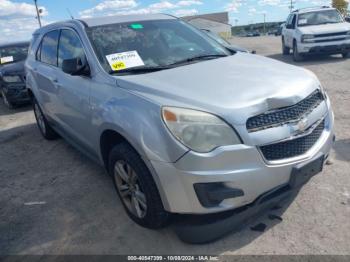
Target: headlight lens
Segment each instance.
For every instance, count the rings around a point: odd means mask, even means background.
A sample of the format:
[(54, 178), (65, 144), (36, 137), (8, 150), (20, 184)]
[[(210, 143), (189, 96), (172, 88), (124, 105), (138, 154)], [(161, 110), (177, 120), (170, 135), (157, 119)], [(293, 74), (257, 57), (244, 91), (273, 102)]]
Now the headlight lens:
[(302, 42), (314, 42), (314, 35), (303, 35), (302, 38)]
[(10, 83), (14, 83), (21, 82), (21, 78), (18, 76), (3, 76), (3, 80), (6, 82)]
[(323, 86), (322, 85), (318, 86), (320, 87), (320, 90), (322, 94), (324, 97), (324, 99), (328, 99), (326, 98), (328, 97), (326, 92)]
[(171, 107), (164, 107), (162, 110), (162, 116), (166, 125), (172, 134), (183, 144), (194, 151), (202, 153), (206, 153), (211, 151), (218, 147), (228, 145), (241, 144), (241, 141), (233, 129), (221, 119), (211, 114), (195, 110)]

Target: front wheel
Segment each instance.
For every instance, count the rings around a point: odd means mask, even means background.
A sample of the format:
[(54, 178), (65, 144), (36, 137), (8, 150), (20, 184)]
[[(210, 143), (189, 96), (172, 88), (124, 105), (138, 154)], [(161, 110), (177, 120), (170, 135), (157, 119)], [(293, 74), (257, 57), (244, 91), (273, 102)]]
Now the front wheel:
[(127, 143), (121, 143), (112, 148), (109, 158), (109, 171), (113, 178), (116, 189), (123, 205), (129, 217), (138, 224), (144, 227), (154, 229), (162, 228), (168, 224), (169, 213), (165, 211), (156, 185), (146, 165), (136, 151)]
[(298, 49), (297, 44), (294, 40), (293, 51), (293, 59), (295, 62), (299, 62), (303, 61), (303, 57), (302, 56), (299, 52)]
[(282, 51), (283, 55), (289, 55), (290, 53), (290, 48), (289, 48), (285, 45), (285, 41), (283, 37), (282, 39)]
[(45, 117), (36, 99), (33, 99), (33, 105), (34, 113), (37, 123), (39, 129), (44, 138), (48, 140), (53, 140), (57, 138), (58, 138), (58, 134), (53, 130)]

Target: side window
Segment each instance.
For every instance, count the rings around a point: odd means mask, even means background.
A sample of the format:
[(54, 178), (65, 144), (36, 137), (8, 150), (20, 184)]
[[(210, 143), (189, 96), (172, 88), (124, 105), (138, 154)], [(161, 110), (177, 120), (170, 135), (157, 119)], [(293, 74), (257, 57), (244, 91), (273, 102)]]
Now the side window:
[(32, 37), (29, 47), (29, 49), (28, 54), (32, 56), (35, 56), (35, 49), (33, 49), (33, 46), (38, 39), (39, 38), (39, 34), (33, 34)]
[(297, 28), (296, 27), (296, 17), (298, 16), (294, 15), (292, 20), (291, 23), (293, 29)]
[(59, 41), (58, 56), (58, 65), (61, 69), (63, 60), (77, 58), (84, 58), (85, 56), (84, 50), (80, 40), (76, 33), (74, 31), (66, 29), (62, 29)]
[(41, 61), (41, 52), (42, 44), (41, 42), (37, 50), (36, 55), (36, 59), (37, 61)]
[(57, 66), (57, 46), (59, 34), (59, 30), (55, 30), (50, 32), (45, 35), (43, 39), (41, 44), (40, 59), (41, 62), (49, 64), (55, 66)]

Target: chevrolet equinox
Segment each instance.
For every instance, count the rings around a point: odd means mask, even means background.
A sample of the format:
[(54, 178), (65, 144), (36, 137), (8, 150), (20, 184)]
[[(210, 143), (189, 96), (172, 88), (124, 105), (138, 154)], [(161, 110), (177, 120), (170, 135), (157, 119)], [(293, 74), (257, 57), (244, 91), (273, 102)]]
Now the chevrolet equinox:
[(26, 80), (39, 130), (46, 139), (51, 140), (59, 136), (63, 137), (91, 158), (104, 165), (112, 177), (122, 203), (131, 219), (144, 227), (157, 228), (164, 226), (172, 213), (198, 215), (218, 213), (249, 205), (261, 196), (287, 185), (301, 186), (312, 176), (320, 172), (333, 144), (333, 115), (329, 99), (316, 76), (309, 71), (274, 60), (247, 53), (230, 51), (199, 30), (179, 19), (168, 15), (152, 14), (80, 19), (50, 24), (34, 32), (26, 65)]

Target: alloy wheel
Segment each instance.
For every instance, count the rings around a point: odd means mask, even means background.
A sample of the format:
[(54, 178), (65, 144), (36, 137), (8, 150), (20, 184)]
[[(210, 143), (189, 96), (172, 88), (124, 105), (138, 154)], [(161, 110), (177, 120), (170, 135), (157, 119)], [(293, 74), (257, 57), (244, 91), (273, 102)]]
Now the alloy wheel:
[(146, 197), (139, 183), (138, 176), (134, 169), (126, 162), (122, 160), (118, 160), (115, 164), (114, 171), (114, 176), (117, 188), (124, 204), (131, 213), (137, 217), (141, 219), (146, 216), (147, 208), (147, 204)]

